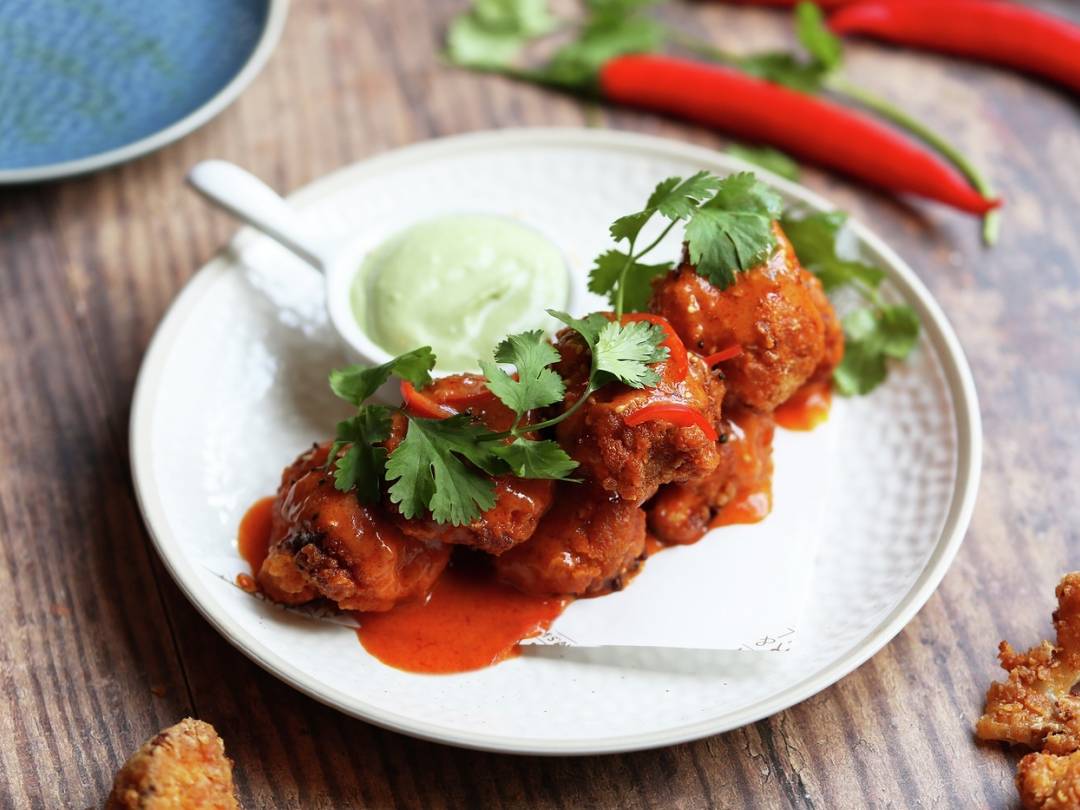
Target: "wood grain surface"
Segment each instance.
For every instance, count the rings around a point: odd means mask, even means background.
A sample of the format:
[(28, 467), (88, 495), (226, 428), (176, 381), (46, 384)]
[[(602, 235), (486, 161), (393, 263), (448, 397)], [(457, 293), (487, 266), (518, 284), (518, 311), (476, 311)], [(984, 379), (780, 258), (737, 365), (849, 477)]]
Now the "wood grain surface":
[[(236, 104), (203, 129), (161, 152), (105, 173), (43, 186), (0, 191), (0, 807), (77, 808), (101, 806), (116, 768), (146, 737), (189, 714), (216, 724), (233, 759), (245, 808), (714, 807), (1010, 807), (1016, 753), (974, 743), (972, 732), (1001, 637), (1025, 646), (1049, 634), (1053, 587), (1063, 571), (1080, 567), (1080, 424), (1080, 107), (1062, 91), (991, 68), (869, 44), (849, 46), (850, 74), (942, 128), (992, 172), (1008, 201), (1003, 240), (990, 252), (979, 245), (975, 221), (935, 206), (897, 201), (810, 169), (803, 181), (874, 227), (917, 269), (952, 319), (975, 370), (985, 423), (985, 471), (971, 532), (937, 594), (899, 636), (855, 673), (804, 703), (753, 726), (691, 744), (621, 756), (549, 759), (482, 754), (416, 741), (346, 717), (280, 684), (227, 644), (180, 594), (157, 559), (138, 515), (129, 477), (126, 434), (134, 378), (153, 330), (179, 289), (234, 231), (234, 224), (185, 190), (184, 172), (199, 159), (219, 157), (239, 162), (287, 192), (345, 164), (419, 140), (481, 129), (538, 125), (605, 126), (648, 132), (711, 146), (727, 143), (711, 132), (632, 112), (598, 109), (548, 92), (448, 68), (436, 55), (445, 23), (462, 3), (437, 0), (295, 0), (282, 42), (264, 72)], [(784, 13), (697, 4), (668, 11), (675, 21), (698, 26), (723, 48), (752, 49), (791, 43)], [(1080, 20), (1071, 0), (1045, 0), (1043, 7)]]

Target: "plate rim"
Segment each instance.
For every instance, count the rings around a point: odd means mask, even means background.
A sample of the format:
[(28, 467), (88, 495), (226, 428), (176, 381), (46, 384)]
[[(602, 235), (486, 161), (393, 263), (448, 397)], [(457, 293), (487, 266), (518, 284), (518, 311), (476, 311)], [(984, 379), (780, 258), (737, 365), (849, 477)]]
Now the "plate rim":
[[(929, 340), (939, 352), (944, 377), (953, 400), (957, 434), (957, 469), (953, 494), (941, 533), (923, 569), (896, 606), (876, 626), (844, 653), (784, 690), (736, 710), (659, 731), (582, 740), (537, 740), (526, 737), (463, 731), (397, 714), (336, 689), (324, 686), (267, 648), (222, 610), (211, 611), (216, 602), (200, 572), (183, 558), (165, 520), (156, 492), (151, 489), (149, 443), (153, 397), (167, 357), (185, 317), (218, 277), (230, 270), (230, 252), (259, 237), (251, 228), (243, 228), (219, 253), (196, 272), (172, 302), (149, 343), (136, 379), (129, 428), (129, 448), (133, 487), (145, 527), (167, 571), (202, 616), (235, 647), (268, 672), (317, 701), (372, 724), (425, 740), (492, 752), (539, 755), (587, 755), (637, 751), (687, 742), (733, 730), (776, 714), (820, 692), (852, 672), (891, 641), (923, 607), (950, 567), (971, 523), (981, 470), (982, 448), (981, 419), (973, 376), (959, 340), (942, 310), (913, 270), (880, 238), (855, 219), (849, 222), (861, 242), (885, 262), (891, 279), (901, 285), (909, 302), (916, 306)], [(713, 149), (664, 138), (614, 130), (560, 128), (499, 129), (437, 139), (402, 147), (336, 170), (293, 193), (288, 199), (301, 205), (364, 177), (403, 164), (492, 148), (549, 146), (604, 148), (699, 161), (706, 165), (753, 170), (779, 189), (817, 209), (826, 211), (837, 207), (809, 189)]]
[(161, 129), (129, 143), (87, 156), (59, 162), (15, 169), (0, 169), (0, 186), (15, 185), (54, 180), (86, 174), (127, 162), (158, 150), (180, 139), (209, 122), (231, 104), (255, 78), (265, 65), (280, 39), (287, 18), (290, 0), (267, 0), (267, 16), (258, 40), (247, 59), (233, 77), (213, 95), (185, 116)]

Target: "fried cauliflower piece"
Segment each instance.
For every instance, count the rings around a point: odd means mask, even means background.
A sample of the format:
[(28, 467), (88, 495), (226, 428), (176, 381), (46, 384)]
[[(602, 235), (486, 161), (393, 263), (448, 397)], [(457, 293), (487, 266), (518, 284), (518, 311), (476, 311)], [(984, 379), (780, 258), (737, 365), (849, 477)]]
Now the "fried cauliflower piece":
[(1016, 781), (1024, 810), (1077, 810), (1080, 806), (1080, 751), (1065, 756), (1043, 753), (1031, 753), (1024, 757), (1019, 764)]
[(234, 795), (232, 763), (225, 755), (224, 744), (212, 725), (202, 721), (188, 718), (158, 733), (133, 754), (116, 775), (113, 788), (107, 801), (106, 810), (233, 810), (240, 807)]
[(270, 551), (257, 574), (258, 585), (269, 598), (287, 604), (300, 604), (321, 597), (329, 598), (342, 610), (385, 611), (402, 601), (423, 598), (449, 561), (450, 548), (440, 543), (428, 543), (403, 534), (381, 507), (361, 504), (353, 493), (338, 491), (325, 465), (329, 444), (314, 446), (285, 470), (273, 509)]
[[(554, 485), (551, 480), (519, 478), (505, 475), (493, 477), (495, 504), (467, 525), (459, 526), (437, 523), (429, 517), (403, 518), (392, 505), (389, 509), (402, 532), (419, 540), (469, 546), (494, 555), (501, 554), (531, 537), (543, 515), (551, 505)], [(494, 431), (508, 430), (515, 421), (515, 415), (487, 389), (482, 375), (460, 374), (436, 380), (420, 394), (437, 407), (468, 413), (477, 421)], [(394, 418), (391, 435), (385, 445), (391, 453), (405, 437), (406, 419), (399, 415)]]
[(763, 412), (772, 411), (814, 376), (825, 380), (844, 352), (842, 329), (816, 277), (803, 268), (778, 224), (773, 225), (780, 245), (766, 261), (748, 271), (736, 274), (736, 282), (723, 291), (698, 274), (687, 258), (679, 268), (655, 283), (650, 309), (668, 320), (688, 349), (706, 356), (737, 345), (743, 353), (719, 364), (726, 378), (728, 404), (738, 404)]
[[(716, 444), (699, 426), (679, 426), (661, 419), (629, 427), (625, 419), (638, 410), (655, 403), (675, 403), (687, 405), (700, 412), (714, 429), (719, 429), (724, 385), (697, 354), (689, 352), (686, 378), (676, 383), (663, 378), (654, 388), (636, 389), (613, 382), (592, 394), (584, 406), (555, 428), (558, 441), (581, 467), (575, 472), (601, 488), (632, 504), (639, 504), (653, 496), (661, 485), (675, 481), (685, 481), (709, 475), (721, 461)], [(557, 336), (556, 346), (562, 358), (555, 369), (566, 379), (568, 392), (564, 407), (571, 407), (580, 395), (588, 376), (590, 358), (584, 342), (571, 330), (562, 330)]]
[(533, 538), (495, 559), (494, 565), (498, 578), (524, 592), (541, 595), (593, 595), (621, 589), (630, 575), (636, 571), (645, 555), (646, 519), (643, 509), (601, 490), (590, 490), (575, 484), (561, 484), (554, 505), (541, 521)]
[(711, 475), (689, 481), (664, 485), (644, 507), (648, 516), (648, 528), (658, 540), (667, 545), (695, 543), (707, 532), (722, 508), (739, 496), (760, 490), (769, 483), (772, 473), (772, 442), (774, 434), (774, 422), (771, 415), (742, 410), (727, 419), (722, 437), (726, 440), (718, 444), (720, 463)]
[(1070, 754), (1080, 749), (1080, 698), (1071, 694), (1072, 687), (1080, 680), (1080, 572), (1073, 572), (1063, 577), (1056, 590), (1058, 608), (1053, 615), (1058, 644), (1046, 641), (1024, 653), (1019, 653), (1003, 640), (999, 648), (1000, 665), (1009, 673), (1007, 681), (993, 683), (988, 691), (985, 712), (978, 722), (976, 731), (979, 738), (1020, 744), (1035, 748), (1043, 747), (1047, 754)]

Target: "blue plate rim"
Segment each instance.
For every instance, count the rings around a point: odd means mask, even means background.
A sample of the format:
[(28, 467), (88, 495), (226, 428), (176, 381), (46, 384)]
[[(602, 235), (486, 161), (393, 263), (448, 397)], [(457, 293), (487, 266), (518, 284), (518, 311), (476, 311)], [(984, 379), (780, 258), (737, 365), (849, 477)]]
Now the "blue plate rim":
[(171, 144), (207, 123), (229, 106), (254, 79), (265, 65), (280, 39), (287, 16), (290, 0), (268, 0), (268, 10), (265, 24), (254, 49), (239, 71), (214, 95), (186, 116), (156, 132), (125, 145), (74, 160), (17, 169), (0, 169), (0, 185), (14, 185), (59, 179), (89, 173), (130, 161)]

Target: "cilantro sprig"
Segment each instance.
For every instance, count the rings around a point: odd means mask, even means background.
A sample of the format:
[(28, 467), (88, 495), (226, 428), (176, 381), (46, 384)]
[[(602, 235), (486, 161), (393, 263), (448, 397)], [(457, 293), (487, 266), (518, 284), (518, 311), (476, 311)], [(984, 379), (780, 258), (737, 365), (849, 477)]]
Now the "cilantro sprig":
[(889, 360), (905, 360), (917, 343), (920, 329), (918, 317), (912, 308), (905, 304), (887, 304), (881, 299), (879, 288), (885, 274), (880, 269), (843, 255), (840, 237), (847, 218), (843, 212), (789, 213), (781, 219), (782, 226), (802, 264), (819, 278), (828, 293), (846, 287), (855, 290), (867, 305), (848, 313), (842, 320), (845, 336), (845, 353), (833, 377), (838, 392), (846, 395), (862, 395), (870, 392), (886, 379)]
[[(354, 492), (363, 503), (375, 503), (382, 495), (385, 484), (388, 497), (407, 519), (429, 513), (436, 522), (466, 525), (495, 504), (493, 475), (512, 475), (523, 478), (566, 480), (577, 464), (556, 441), (536, 437), (538, 432), (567, 419), (594, 391), (614, 381), (638, 388), (656, 384), (660, 378), (651, 366), (666, 359), (667, 349), (659, 345), (667, 336), (653, 324), (640, 321), (622, 325), (596, 313), (580, 320), (561, 313), (553, 313), (581, 335), (591, 351), (590, 376), (584, 392), (570, 408), (543, 422), (529, 423), (528, 413), (564, 400), (565, 382), (553, 368), (560, 355), (539, 330), (510, 335), (496, 347), (491, 360), (480, 361), (490, 390), (515, 416), (510, 429), (492, 432), (463, 412), (445, 419), (420, 418), (403, 411), (407, 424), (404, 436), (391, 453), (384, 447), (391, 434), (393, 409), (366, 401), (394, 375), (420, 388), (429, 384), (436, 357), (427, 346), (375, 367), (352, 366), (330, 373), (330, 385), (336, 395), (357, 407), (357, 415), (339, 423), (327, 462), (333, 473), (336, 489)], [(502, 366), (513, 366), (513, 375)]]
[[(652, 280), (670, 270), (672, 263), (649, 264), (642, 261), (680, 222), (685, 222), (684, 237), (697, 272), (722, 290), (735, 282), (735, 272), (746, 271), (766, 258), (777, 245), (771, 222), (781, 214), (781, 198), (749, 172), (736, 173), (723, 179), (703, 170), (687, 178), (670, 177), (658, 184), (642, 210), (617, 218), (609, 230), (616, 242), (625, 242), (627, 247), (608, 250), (597, 257), (590, 275), (589, 290), (601, 294), (607, 294), (618, 318), (626, 311), (640, 311), (647, 307)], [(642, 248), (638, 249), (638, 241), (645, 226), (656, 216), (669, 220), (658, 236)]]

